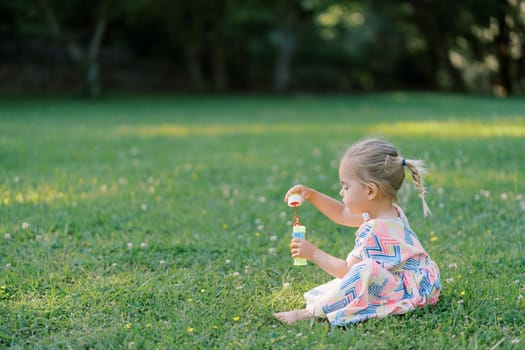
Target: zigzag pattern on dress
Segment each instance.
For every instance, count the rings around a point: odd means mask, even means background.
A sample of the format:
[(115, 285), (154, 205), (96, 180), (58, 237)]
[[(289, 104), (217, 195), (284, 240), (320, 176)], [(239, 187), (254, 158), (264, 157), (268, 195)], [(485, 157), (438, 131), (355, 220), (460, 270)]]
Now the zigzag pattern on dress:
[(382, 264), (387, 263), (393, 266), (395, 266), (399, 264), (401, 260), (401, 252), (398, 240), (387, 238), (382, 238), (375, 235), (371, 238), (373, 238), (373, 245), (368, 247), (364, 247), (364, 252), (368, 257), (382, 262)]

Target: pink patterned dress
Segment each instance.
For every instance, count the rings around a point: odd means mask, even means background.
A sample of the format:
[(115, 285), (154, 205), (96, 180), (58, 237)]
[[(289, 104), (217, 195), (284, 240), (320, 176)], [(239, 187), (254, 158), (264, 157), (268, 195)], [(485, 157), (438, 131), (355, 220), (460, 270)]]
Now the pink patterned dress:
[(366, 320), (372, 318), (382, 318), (389, 315), (402, 314), (423, 306), (436, 303), (441, 289), (439, 269), (426, 252), (410, 227), (406, 217), (401, 209), (396, 206), (399, 217), (392, 219), (375, 219), (367, 221), (357, 229), (354, 249), (349, 253), (347, 260), (352, 256), (360, 259), (343, 278), (334, 280), (313, 289), (304, 294), (307, 306), (314, 316), (325, 318), (334, 326), (341, 326)]

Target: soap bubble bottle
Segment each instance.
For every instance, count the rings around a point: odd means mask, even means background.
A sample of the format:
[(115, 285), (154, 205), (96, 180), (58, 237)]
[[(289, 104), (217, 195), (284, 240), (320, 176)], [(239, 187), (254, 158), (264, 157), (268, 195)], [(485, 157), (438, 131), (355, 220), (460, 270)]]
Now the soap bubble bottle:
[[(306, 239), (306, 230), (305, 226), (301, 225), (299, 221), (299, 217), (297, 213), (297, 207), (301, 205), (303, 201), (303, 197), (299, 194), (295, 193), (288, 196), (288, 206), (293, 207), (294, 209), (294, 216), (295, 222), (292, 229), (292, 237), (295, 238)], [(307, 265), (307, 259), (303, 258), (294, 258), (294, 265), (297, 266)]]

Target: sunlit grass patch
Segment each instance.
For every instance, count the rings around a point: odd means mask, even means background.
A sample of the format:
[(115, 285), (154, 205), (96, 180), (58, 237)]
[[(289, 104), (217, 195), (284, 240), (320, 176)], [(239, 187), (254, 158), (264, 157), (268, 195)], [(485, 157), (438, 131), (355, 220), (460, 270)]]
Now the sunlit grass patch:
[(407, 136), (424, 136), (442, 138), (481, 138), (504, 137), (525, 137), (525, 116), (521, 116), (513, 119), (502, 118), (494, 119), (488, 121), (468, 120), (460, 120), (428, 121), (392, 122), (375, 125), (370, 128), (370, 132), (384, 135)]

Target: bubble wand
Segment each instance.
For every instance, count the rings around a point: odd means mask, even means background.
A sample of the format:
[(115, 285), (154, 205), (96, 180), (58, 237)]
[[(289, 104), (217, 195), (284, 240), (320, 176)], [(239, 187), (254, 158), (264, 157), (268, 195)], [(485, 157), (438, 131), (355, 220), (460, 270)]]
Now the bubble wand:
[[(303, 200), (300, 194), (295, 193), (288, 196), (288, 206), (293, 207), (294, 209), (294, 223), (292, 229), (292, 238), (306, 239), (306, 231), (305, 227), (300, 223), (298, 213), (298, 207), (302, 204)], [(294, 265), (297, 266), (307, 265), (307, 259), (303, 258), (294, 258)]]

